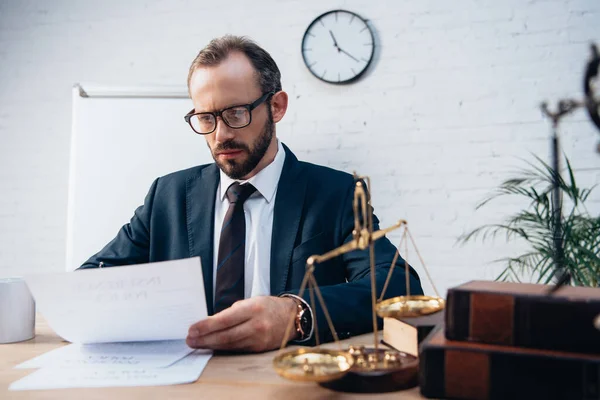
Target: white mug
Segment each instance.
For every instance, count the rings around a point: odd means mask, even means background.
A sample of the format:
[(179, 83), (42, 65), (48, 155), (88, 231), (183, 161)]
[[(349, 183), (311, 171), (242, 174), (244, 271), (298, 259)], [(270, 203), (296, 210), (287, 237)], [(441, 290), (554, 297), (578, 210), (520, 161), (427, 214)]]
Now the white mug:
[(33, 298), (25, 281), (20, 278), (9, 278), (5, 279), (0, 279), (0, 344), (18, 342), (32, 339), (35, 335), (35, 303)]

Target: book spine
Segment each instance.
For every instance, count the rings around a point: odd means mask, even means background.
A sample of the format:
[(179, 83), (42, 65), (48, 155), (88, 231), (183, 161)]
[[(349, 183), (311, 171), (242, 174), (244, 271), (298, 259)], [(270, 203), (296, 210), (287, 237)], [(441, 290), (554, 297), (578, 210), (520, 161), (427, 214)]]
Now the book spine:
[(549, 298), (540, 302), (538, 298), (516, 298), (515, 309), (514, 341), (516, 346), (546, 349), (552, 349), (591, 354), (600, 354), (600, 331), (594, 327), (593, 320), (600, 312), (600, 302), (566, 301), (555, 298)]
[(454, 289), (448, 289), (447, 294), (445, 321), (445, 336), (450, 340), (467, 340), (469, 333), (470, 298), (469, 292), (462, 291)]
[(447, 306), (445, 330), (446, 337), (450, 340), (475, 342), (533, 348), (600, 354), (600, 332), (593, 325), (593, 319), (600, 311), (600, 306), (598, 302), (569, 301), (558, 298), (546, 298), (496, 293), (481, 293), (450, 289), (447, 296)]
[(546, 400), (561, 399), (600, 399), (600, 370), (598, 362), (573, 358), (569, 359), (559, 358), (546, 355), (537, 355), (501, 352), (496, 352), (459, 348), (430, 347), (422, 349), (420, 356), (419, 381), (421, 394), (428, 398), (441, 398), (474, 400), (519, 399), (542, 399)]

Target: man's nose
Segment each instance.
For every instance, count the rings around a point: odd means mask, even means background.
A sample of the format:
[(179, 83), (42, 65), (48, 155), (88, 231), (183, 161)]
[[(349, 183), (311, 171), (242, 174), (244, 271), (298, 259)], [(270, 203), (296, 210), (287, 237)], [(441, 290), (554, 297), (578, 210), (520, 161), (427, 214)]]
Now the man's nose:
[(216, 118), (215, 139), (218, 142), (223, 143), (227, 141), (232, 139), (235, 135), (232, 128), (228, 127), (220, 116)]

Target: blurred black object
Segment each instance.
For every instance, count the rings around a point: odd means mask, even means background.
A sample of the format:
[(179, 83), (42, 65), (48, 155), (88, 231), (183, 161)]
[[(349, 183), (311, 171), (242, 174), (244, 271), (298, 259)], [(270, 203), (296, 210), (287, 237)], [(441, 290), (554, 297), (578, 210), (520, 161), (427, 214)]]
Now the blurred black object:
[[(600, 55), (596, 45), (592, 43), (591, 48), (592, 55), (590, 60), (587, 65), (584, 78), (585, 106), (591, 119), (600, 131), (600, 117), (599, 113), (600, 105), (600, 100), (597, 95), (595, 89), (596, 89), (595, 84), (596, 79), (600, 78), (598, 74), (600, 63)], [(600, 152), (600, 144), (598, 149)]]

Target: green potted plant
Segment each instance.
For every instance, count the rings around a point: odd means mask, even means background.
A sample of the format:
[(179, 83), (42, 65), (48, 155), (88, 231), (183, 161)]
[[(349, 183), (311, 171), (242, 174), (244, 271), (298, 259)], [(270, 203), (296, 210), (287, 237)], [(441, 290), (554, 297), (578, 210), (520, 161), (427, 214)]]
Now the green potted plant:
[[(506, 240), (521, 239), (526, 242), (529, 248), (525, 253), (515, 257), (507, 257), (496, 261), (505, 263), (505, 267), (496, 280), (520, 281), (525, 274), (530, 274), (537, 283), (550, 283), (553, 278), (557, 254), (554, 235), (557, 230), (557, 226), (552, 205), (553, 179), (553, 169), (536, 155), (536, 163), (527, 162), (527, 167), (518, 170), (516, 175), (506, 180), (487, 197), (477, 205), (478, 209), (501, 197), (514, 196), (525, 199), (529, 202), (526, 208), (506, 217), (502, 222), (484, 225), (460, 236), (458, 241), (463, 244), (478, 238), (484, 241), (491, 240), (500, 235), (505, 235)], [(569, 160), (565, 157), (567, 179), (563, 179), (559, 173), (557, 183), (562, 198), (564, 213), (558, 231), (562, 231), (563, 265), (570, 274), (570, 285), (600, 287), (600, 217), (591, 215), (584, 205), (593, 188), (580, 188), (577, 184)]]

